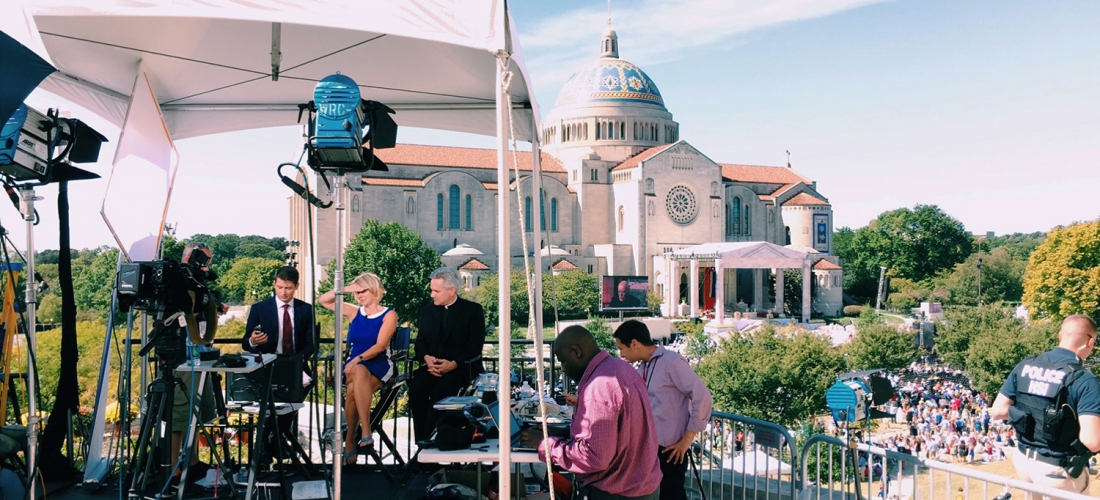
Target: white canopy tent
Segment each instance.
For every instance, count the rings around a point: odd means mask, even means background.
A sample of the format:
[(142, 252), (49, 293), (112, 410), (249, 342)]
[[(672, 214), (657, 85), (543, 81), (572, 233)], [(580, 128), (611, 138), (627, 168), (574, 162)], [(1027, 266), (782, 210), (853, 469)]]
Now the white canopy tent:
[(791, 474), (792, 470), (791, 465), (780, 460), (760, 450), (754, 450), (754, 451), (742, 453), (730, 458), (724, 458), (722, 468), (728, 469), (748, 475), (759, 475), (768, 476), (784, 474)]
[[(532, 143), (535, 180), (540, 176), (537, 149), (538, 111), (506, 0), (461, 0), (447, 3), (410, 0), (174, 0), (170, 2), (135, 2), (127, 0), (36, 0), (25, 5), (15, 2), (0, 5), (0, 17), (25, 17), (32, 29), (10, 35), (32, 47), (43, 46), (58, 70), (41, 87), (94, 112), (121, 128), (139, 67), (144, 68), (163, 115), (168, 134), (174, 139), (299, 123), (299, 104), (312, 100), (315, 83), (337, 71), (357, 81), (364, 99), (381, 102), (398, 111), (394, 118), (399, 125), (474, 133), (498, 137), (498, 268), (501, 275), (500, 328), (509, 329), (510, 241), (508, 199), (511, 182), (506, 160), (509, 136)], [(335, 462), (335, 500), (340, 498), (340, 464)], [(499, 486), (500, 495), (510, 497), (510, 484), (505, 477)], [(510, 449), (502, 446), (500, 462), (510, 463)], [(501, 374), (511, 371), (506, 356), (498, 364)], [(501, 376), (501, 392), (509, 393), (509, 377)], [(536, 251), (534, 270), (541, 273), (540, 256)], [(508, 336), (503, 336), (501, 350), (508, 353)], [(510, 433), (505, 419), (501, 433)], [(536, 305), (542, 297), (536, 289)]]
[(802, 269), (802, 323), (809, 322), (811, 309), (810, 282), (812, 276), (810, 255), (769, 242), (757, 241), (752, 242), (715, 242), (686, 247), (666, 254), (667, 274), (671, 280), (666, 289), (666, 303), (675, 304), (679, 286), (679, 268), (684, 260), (689, 263), (689, 292), (692, 315), (696, 315), (699, 309), (699, 265), (701, 261), (712, 261), (716, 272), (716, 296), (715, 319), (719, 322), (723, 321), (725, 298), (723, 269), (754, 269), (756, 303), (758, 307), (763, 303), (763, 269), (776, 269), (775, 291), (777, 314), (782, 313), (784, 269)]

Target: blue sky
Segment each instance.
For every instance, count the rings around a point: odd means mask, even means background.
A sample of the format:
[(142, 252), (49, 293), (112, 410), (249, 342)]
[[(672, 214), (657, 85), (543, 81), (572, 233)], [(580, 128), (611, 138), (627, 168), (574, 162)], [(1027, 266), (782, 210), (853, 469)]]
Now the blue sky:
[[(943, 2), (844, 0), (642, 0), (612, 4), (613, 24), (620, 37), (620, 56), (642, 67), (659, 86), (668, 108), (681, 125), (681, 137), (718, 162), (779, 165), (789, 149), (794, 167), (814, 180), (833, 206), (836, 226), (861, 227), (882, 212), (919, 203), (936, 204), (976, 232), (1033, 232), (1100, 216), (1096, 192), (1100, 178), (1100, 67), (1095, 60), (1100, 51), (1100, 4), (1089, 2)], [(292, 159), (299, 132), (295, 127), (244, 132), (178, 141), (181, 165), (168, 222), (178, 224), (178, 234), (225, 233), (287, 236), (287, 189), (277, 181), (275, 165)], [(548, 112), (562, 83), (580, 66), (595, 58), (607, 14), (606, 2), (517, 0), (511, 5), (543, 114)], [(98, 213), (106, 182), (74, 183), (70, 189), (74, 248), (113, 243)], [(403, 128), (398, 137), (403, 142), (492, 147), (492, 138)], [(44, 219), (36, 233), (36, 248), (57, 248), (55, 189), (43, 188), (39, 211)], [(0, 207), (0, 219), (20, 248), (25, 238), (14, 207)], [(29, 101), (35, 106), (60, 105), (82, 119), (81, 110), (38, 92)], [(107, 147), (94, 171), (106, 174), (114, 149)], [(118, 130), (104, 124), (99, 128), (115, 142)]]

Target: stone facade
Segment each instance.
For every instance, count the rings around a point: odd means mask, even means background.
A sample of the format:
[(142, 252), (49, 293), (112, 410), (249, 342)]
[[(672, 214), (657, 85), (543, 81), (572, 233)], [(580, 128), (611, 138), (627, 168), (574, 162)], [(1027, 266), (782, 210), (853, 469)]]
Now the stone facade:
[[(636, 66), (618, 58), (618, 36), (609, 28), (601, 43), (601, 57), (569, 79), (542, 125), (542, 210), (532, 192), (531, 153), (518, 153), (520, 179), (510, 176), (511, 244), (509, 251), (512, 267), (523, 267), (524, 237), (529, 255), (543, 248), (543, 271), (572, 266), (597, 274), (649, 276), (652, 288), (663, 294), (666, 286), (688, 282), (682, 275), (669, 280), (664, 254), (671, 251), (711, 241), (765, 241), (816, 254), (815, 262), (826, 261), (830, 265), (814, 271), (820, 282), (814, 308), (829, 315), (840, 314), (842, 271), (832, 251), (832, 208), (813, 181), (787, 166), (759, 166), (716, 163), (679, 136), (679, 129), (654, 83)], [(497, 268), (497, 191), (496, 150), (405, 145), (376, 152), (390, 170), (349, 177), (344, 245), (368, 218), (398, 222), (420, 234), (427, 244), (441, 252), (445, 264), (461, 269), (468, 286), (475, 286), (480, 276)], [(728, 308), (741, 302), (756, 310), (772, 308), (771, 299), (760, 291), (766, 272), (727, 270), (724, 281)], [(318, 267), (326, 265), (335, 255), (334, 209), (316, 212)], [(290, 240), (307, 241), (301, 201), (293, 198)], [(522, 211), (526, 220), (521, 227), (518, 214)], [(298, 261), (308, 262), (307, 249)]]

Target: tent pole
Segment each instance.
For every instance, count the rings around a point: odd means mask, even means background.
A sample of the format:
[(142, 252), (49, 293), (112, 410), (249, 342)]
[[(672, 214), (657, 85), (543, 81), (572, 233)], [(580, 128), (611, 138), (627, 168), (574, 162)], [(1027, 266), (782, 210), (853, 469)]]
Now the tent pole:
[[(511, 276), (510, 225), (510, 201), (509, 194), (511, 186), (507, 160), (510, 111), (506, 105), (507, 95), (504, 88), (504, 73), (509, 60), (508, 54), (502, 50), (498, 55), (496, 78), (497, 89), (496, 102), (498, 148), (497, 155), (498, 191), (497, 195), (498, 223), (498, 243), (497, 247), (498, 263), (498, 291), (499, 297), (498, 318), (499, 358), (498, 368), (499, 380), (499, 396), (502, 408), (510, 405), (511, 395), (510, 372), (510, 326), (511, 318), (510, 289)], [(506, 499), (511, 498), (510, 474), (503, 473), (499, 475), (498, 487), (499, 498)], [(509, 446), (499, 446), (499, 462), (505, 471), (511, 471), (511, 450)], [(500, 436), (511, 436), (510, 419), (502, 418), (498, 423)]]

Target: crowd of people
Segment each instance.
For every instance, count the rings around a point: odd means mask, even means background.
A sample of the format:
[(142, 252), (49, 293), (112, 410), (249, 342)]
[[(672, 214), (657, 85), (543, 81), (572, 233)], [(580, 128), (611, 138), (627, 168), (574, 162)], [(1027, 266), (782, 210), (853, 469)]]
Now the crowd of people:
[(903, 427), (876, 434), (872, 439), (878, 445), (891, 450), (911, 454), (918, 457), (948, 462), (980, 463), (1004, 460), (1007, 456), (1005, 448), (1015, 447), (1015, 434), (1012, 427), (993, 419), (990, 414), (989, 398), (971, 387), (967, 376), (962, 372), (943, 365), (913, 363), (909, 368), (888, 375), (898, 396), (888, 407), (894, 414), (894, 424)]

